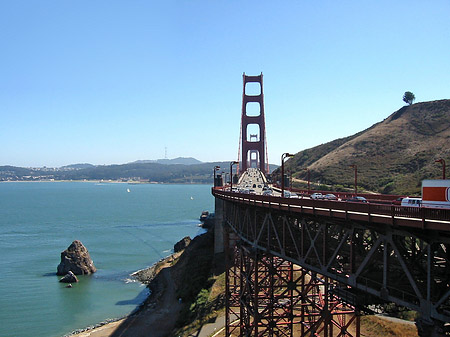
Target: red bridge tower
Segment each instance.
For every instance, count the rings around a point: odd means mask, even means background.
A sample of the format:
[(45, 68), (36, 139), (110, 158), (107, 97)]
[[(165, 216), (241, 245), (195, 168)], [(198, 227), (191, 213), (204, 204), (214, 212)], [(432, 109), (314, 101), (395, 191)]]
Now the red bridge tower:
[[(260, 169), (264, 174), (269, 173), (267, 154), (267, 149), (265, 129), (264, 104), (263, 91), (263, 75), (255, 76), (247, 76), (244, 72), (243, 77), (243, 91), (242, 108), (240, 144), (242, 151), (242, 161), (240, 169), (240, 173), (244, 172), (250, 167), (255, 167)], [(257, 83), (251, 89), (257, 89), (255, 94), (254, 90), (249, 94), (247, 88), (247, 83)]]

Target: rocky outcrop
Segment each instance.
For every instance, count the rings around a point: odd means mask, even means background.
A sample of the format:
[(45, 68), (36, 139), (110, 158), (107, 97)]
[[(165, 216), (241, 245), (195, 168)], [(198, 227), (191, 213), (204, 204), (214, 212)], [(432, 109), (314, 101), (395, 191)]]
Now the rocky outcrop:
[(61, 278), (59, 282), (68, 283), (74, 283), (78, 282), (78, 279), (75, 274), (71, 271), (69, 271), (65, 276)]
[(73, 274), (78, 275), (90, 274), (96, 272), (96, 269), (87, 249), (79, 240), (75, 240), (66, 250), (61, 253), (61, 261), (57, 268), (57, 275), (65, 275), (70, 272), (73, 272)]
[(180, 251), (186, 248), (190, 243), (191, 242), (191, 238), (188, 236), (186, 237), (185, 237), (174, 245), (174, 251), (175, 253)]

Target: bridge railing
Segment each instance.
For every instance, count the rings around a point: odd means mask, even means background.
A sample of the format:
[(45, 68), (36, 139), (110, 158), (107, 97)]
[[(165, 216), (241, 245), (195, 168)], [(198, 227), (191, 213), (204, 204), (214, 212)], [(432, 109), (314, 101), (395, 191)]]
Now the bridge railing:
[(418, 228), (450, 231), (450, 209), (444, 209), (420, 207), (410, 207), (395, 205), (372, 203), (362, 203), (342, 201), (318, 200), (307, 198), (286, 198), (275, 196), (266, 195), (247, 194), (227, 191), (221, 188), (215, 188), (212, 193), (217, 197), (239, 203), (268, 208), (294, 212), (325, 216), (336, 218), (350, 219), (375, 223), (381, 223), (396, 226), (406, 226)]
[[(300, 195), (309, 195), (313, 193), (319, 193), (326, 194), (330, 193), (334, 194), (338, 198), (347, 199), (355, 196), (355, 192), (343, 192), (329, 191), (310, 189), (309, 190), (305, 189), (294, 188), (290, 188), (291, 191), (296, 193)], [(363, 193), (359, 193), (356, 195), (361, 196), (367, 198), (365, 199), (376, 201), (382, 203), (386, 203), (386, 202), (390, 203), (394, 201), (405, 197), (404, 195), (391, 195), (383, 194)], [(276, 188), (280, 189), (282, 187), (277, 184), (272, 185)]]

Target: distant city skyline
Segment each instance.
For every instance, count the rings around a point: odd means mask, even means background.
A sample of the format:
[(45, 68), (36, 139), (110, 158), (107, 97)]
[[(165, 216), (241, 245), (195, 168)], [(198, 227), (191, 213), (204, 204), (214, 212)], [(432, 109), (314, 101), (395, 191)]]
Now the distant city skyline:
[(412, 91), (419, 102), (450, 98), (450, 44), (449, 1), (388, 1), (366, 2), (344, 1), (287, 1), (280, 3), (261, 1), (135, 1), (131, 2), (109, 1), (46, 2), (32, 0), (24, 2), (0, 2), (0, 41), (3, 51), (0, 55), (0, 164), (24, 167), (57, 167), (80, 163), (99, 165), (120, 164), (141, 160), (184, 157), (192, 157), (204, 162), (237, 160), (238, 154), (242, 97), (242, 74), (264, 75), (265, 116), (269, 163), (279, 164), (282, 152), (296, 152), (361, 131), (384, 119), (404, 105), (403, 92)]

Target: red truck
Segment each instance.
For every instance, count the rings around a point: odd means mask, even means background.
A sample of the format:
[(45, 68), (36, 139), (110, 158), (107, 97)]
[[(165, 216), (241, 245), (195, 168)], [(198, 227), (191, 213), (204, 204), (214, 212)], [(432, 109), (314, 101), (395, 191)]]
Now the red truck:
[(422, 180), (422, 207), (445, 208), (450, 208), (450, 180)]

